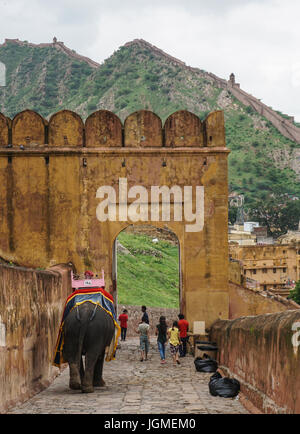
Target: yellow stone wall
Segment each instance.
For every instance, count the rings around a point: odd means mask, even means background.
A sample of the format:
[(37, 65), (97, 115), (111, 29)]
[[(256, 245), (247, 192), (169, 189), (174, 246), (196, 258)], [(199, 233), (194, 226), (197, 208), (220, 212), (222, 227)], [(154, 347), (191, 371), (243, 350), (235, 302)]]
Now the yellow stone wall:
[[(172, 230), (179, 239), (182, 280), (181, 293), (181, 308), (191, 323), (196, 320), (205, 320), (208, 328), (216, 318), (228, 318), (228, 282), (227, 197), (228, 193), (227, 158), (229, 152), (226, 148), (223, 111), (211, 112), (203, 123), (193, 114), (186, 111), (179, 111), (170, 116), (163, 126), (158, 116), (151, 112), (143, 110), (129, 115), (123, 125), (116, 115), (105, 110), (94, 113), (83, 123), (79, 116), (66, 110), (54, 114), (48, 122), (32, 111), (26, 109), (11, 121), (0, 114), (0, 256), (23, 266), (45, 268), (54, 264), (72, 262), (80, 273), (88, 268), (98, 272), (104, 268), (107, 286), (113, 293), (114, 283), (112, 278), (113, 256), (113, 243), (119, 232), (132, 223), (132, 220), (99, 222), (95, 212), (100, 201), (96, 196), (98, 188), (105, 185), (114, 187), (118, 195), (119, 178), (127, 178), (128, 188), (137, 185), (145, 187), (150, 195), (151, 186), (181, 186), (204, 187), (204, 226), (200, 232), (186, 232), (187, 220), (175, 221), (171, 211), (171, 222), (151, 221), (150, 211), (147, 223)], [(6, 147), (11, 136), (13, 147)]]

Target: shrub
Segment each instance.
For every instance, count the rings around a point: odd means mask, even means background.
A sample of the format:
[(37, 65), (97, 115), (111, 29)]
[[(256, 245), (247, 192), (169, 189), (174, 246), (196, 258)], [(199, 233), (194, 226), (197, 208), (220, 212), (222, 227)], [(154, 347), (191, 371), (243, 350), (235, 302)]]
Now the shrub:
[(88, 111), (93, 111), (97, 109), (97, 105), (94, 103), (89, 103), (87, 107)]
[(157, 82), (159, 79), (160, 78), (156, 75), (148, 73), (146, 73), (144, 77), (146, 81), (155, 82)]
[(251, 106), (247, 106), (246, 109), (245, 109), (248, 114), (254, 114), (255, 112), (255, 111)]
[(117, 97), (122, 96), (128, 95), (132, 92), (131, 91), (130, 89), (119, 89), (117, 93)]
[(290, 291), (289, 297), (287, 298), (291, 299), (297, 303), (300, 304), (300, 280), (299, 280), (296, 285), (294, 289)]
[(156, 91), (158, 88), (159, 87), (155, 84), (151, 84), (149, 87), (151, 91)]

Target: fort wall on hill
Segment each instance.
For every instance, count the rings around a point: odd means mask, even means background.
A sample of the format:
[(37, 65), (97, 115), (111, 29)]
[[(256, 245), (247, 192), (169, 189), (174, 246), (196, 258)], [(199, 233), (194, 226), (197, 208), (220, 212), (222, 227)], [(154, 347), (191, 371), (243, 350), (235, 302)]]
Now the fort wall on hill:
[[(282, 135), (295, 142), (300, 144), (300, 128), (293, 124), (293, 118), (285, 118), (275, 111), (250, 94), (242, 90), (239, 84), (234, 81), (220, 78), (211, 72), (207, 72), (197, 68), (186, 65), (186, 63), (168, 54), (157, 47), (142, 39), (135, 39), (123, 45), (126, 47), (135, 46), (139, 46), (150, 50), (157, 55), (165, 59), (174, 64), (195, 72), (204, 76), (214, 82), (217, 87), (228, 90), (231, 94), (241, 102), (255, 110), (258, 114), (263, 116), (274, 125)], [(8, 43), (14, 43), (19, 45), (37, 47), (53, 47), (80, 61), (83, 61), (89, 64), (92, 68), (98, 68), (100, 64), (85, 56), (80, 55), (74, 51), (65, 46), (64, 42), (58, 40), (54, 37), (52, 43), (33, 44), (26, 41), (21, 41), (18, 39), (5, 39), (4, 45)]]
[(57, 41), (57, 38), (54, 37), (52, 43), (42, 43), (38, 44), (30, 43), (26, 41), (21, 41), (18, 39), (8, 39), (6, 38), (4, 43), (0, 45), (4, 46), (8, 44), (9, 43), (13, 43), (17, 44), (21, 46), (26, 46), (43, 48), (44, 47), (54, 47), (59, 50), (63, 52), (69, 56), (80, 61), (83, 61), (93, 68), (97, 68), (101, 65), (100, 64), (85, 56), (83, 56), (70, 49), (61, 41)]
[(293, 118), (285, 118), (255, 97), (241, 89), (239, 84), (231, 80), (227, 80), (217, 77), (215, 74), (201, 70), (197, 68), (186, 65), (186, 63), (166, 53), (162, 50), (147, 42), (141, 39), (136, 39), (125, 44), (125, 46), (140, 45), (138, 46), (150, 49), (156, 54), (162, 57), (176, 65), (183, 67), (191, 71), (198, 73), (211, 79), (219, 88), (228, 90), (232, 95), (245, 105), (250, 107), (260, 115), (265, 117), (269, 121), (277, 128), (282, 135), (295, 142), (300, 143), (300, 128), (293, 124)]

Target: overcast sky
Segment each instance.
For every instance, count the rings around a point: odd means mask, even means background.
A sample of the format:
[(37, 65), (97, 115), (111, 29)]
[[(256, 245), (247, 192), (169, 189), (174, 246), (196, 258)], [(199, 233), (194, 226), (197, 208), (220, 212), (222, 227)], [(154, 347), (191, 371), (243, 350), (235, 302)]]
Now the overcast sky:
[(125, 43), (136, 38), (142, 38), (192, 66), (211, 72), (222, 78), (228, 78), (233, 71), (242, 88), (275, 109), (294, 116), (300, 123), (300, 0), (122, 0), (17, 0), (0, 0), (0, 43), (6, 38), (17, 38), (35, 43), (51, 42), (54, 36), (79, 53), (87, 56), (100, 63)]

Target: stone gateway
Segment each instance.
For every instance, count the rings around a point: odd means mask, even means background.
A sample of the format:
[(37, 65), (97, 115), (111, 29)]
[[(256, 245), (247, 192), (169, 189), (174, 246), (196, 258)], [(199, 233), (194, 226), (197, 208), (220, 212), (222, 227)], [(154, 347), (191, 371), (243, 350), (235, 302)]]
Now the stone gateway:
[[(187, 111), (179, 111), (170, 115), (162, 126), (161, 118), (149, 111), (143, 109), (128, 116), (123, 125), (116, 115), (104, 109), (90, 115), (85, 122), (75, 113), (65, 110), (56, 113), (47, 121), (34, 111), (26, 110), (15, 116), (12, 120), (0, 113), (0, 256), (6, 260), (28, 267), (38, 267), (45, 268), (56, 264), (72, 262), (79, 273), (88, 268), (99, 272), (104, 269), (108, 289), (114, 294), (116, 290), (115, 257), (115, 239), (122, 230), (132, 224), (147, 223), (157, 227), (170, 229), (178, 237), (180, 252), (180, 308), (190, 323), (199, 320), (205, 321), (208, 328), (217, 318), (228, 319), (228, 248), (227, 233), (228, 207), (227, 203), (228, 193), (227, 157), (229, 152), (225, 143), (224, 115), (222, 111), (211, 112), (203, 122), (195, 115)], [(119, 179), (126, 179), (127, 190), (135, 193), (132, 198), (128, 195), (126, 205), (130, 210), (145, 207), (150, 211), (151, 189), (165, 187), (170, 194), (157, 194), (153, 213), (149, 212), (135, 222), (130, 219), (131, 214), (123, 219), (97, 219), (99, 187), (106, 186), (113, 188), (116, 194), (113, 203), (117, 216), (125, 215), (124, 203), (119, 198)], [(189, 213), (185, 211), (184, 193), (186, 187), (190, 187)], [(148, 203), (138, 199), (136, 186), (142, 186)], [(185, 229), (198, 222), (198, 231), (189, 231)], [(161, 217), (165, 209), (169, 215), (169, 220)]]

